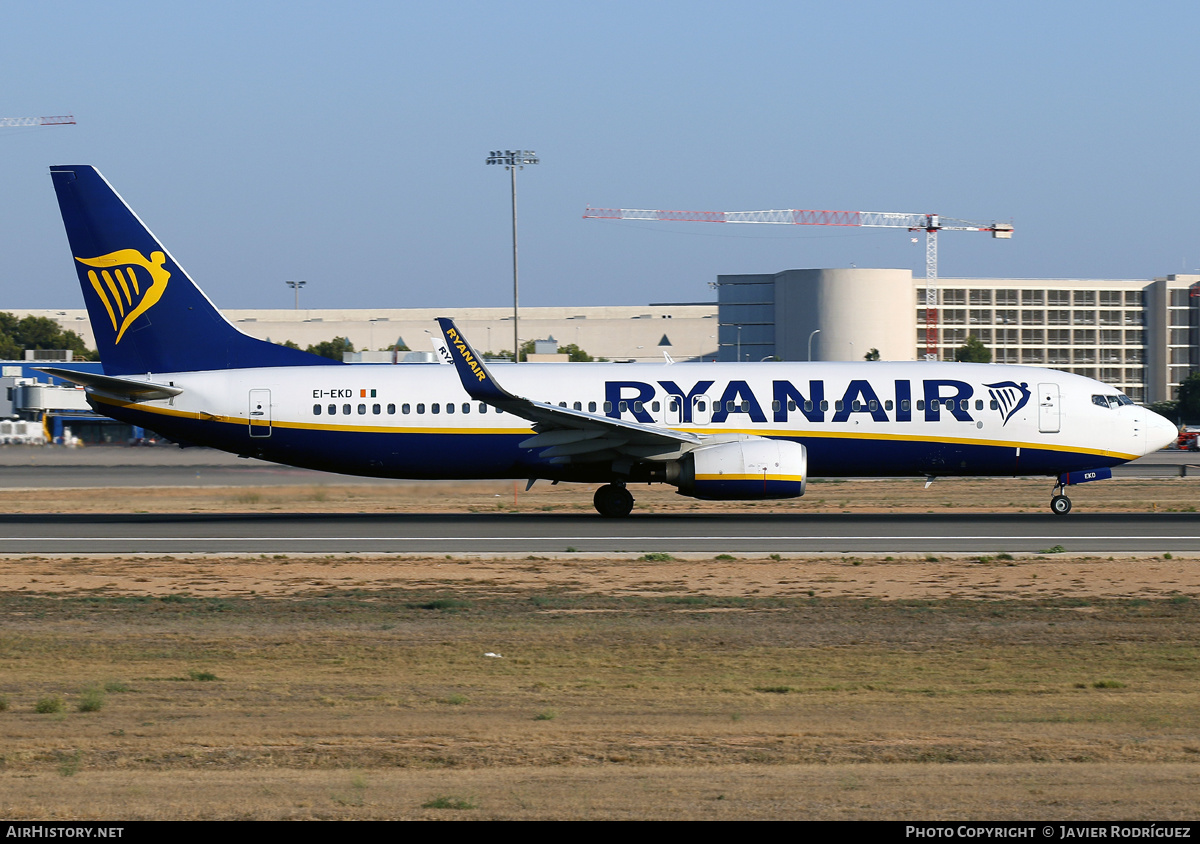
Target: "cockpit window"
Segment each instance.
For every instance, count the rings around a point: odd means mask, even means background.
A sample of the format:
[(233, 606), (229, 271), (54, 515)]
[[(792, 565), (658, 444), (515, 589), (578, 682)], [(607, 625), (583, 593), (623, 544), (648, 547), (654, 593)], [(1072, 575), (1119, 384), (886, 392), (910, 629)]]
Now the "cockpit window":
[(1109, 405), (1108, 398), (1103, 395), (1093, 395), (1092, 400), (1093, 404), (1103, 407), (1107, 408)]
[(1133, 405), (1133, 401), (1123, 394), (1116, 395), (1093, 395), (1092, 398), (1093, 403), (1101, 407), (1110, 407), (1114, 408), (1123, 405)]

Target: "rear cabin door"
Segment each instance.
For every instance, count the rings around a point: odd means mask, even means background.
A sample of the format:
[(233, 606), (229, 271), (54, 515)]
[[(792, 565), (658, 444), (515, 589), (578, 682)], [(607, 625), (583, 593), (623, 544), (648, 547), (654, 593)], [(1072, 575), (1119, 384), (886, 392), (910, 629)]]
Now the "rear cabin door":
[(1050, 383), (1043, 383), (1038, 385), (1038, 397), (1039, 407), (1038, 411), (1039, 431), (1045, 433), (1056, 433), (1060, 431), (1061, 419), (1059, 385)]
[(249, 393), (249, 436), (254, 437), (269, 437), (271, 433), (271, 397), (269, 389), (251, 389)]

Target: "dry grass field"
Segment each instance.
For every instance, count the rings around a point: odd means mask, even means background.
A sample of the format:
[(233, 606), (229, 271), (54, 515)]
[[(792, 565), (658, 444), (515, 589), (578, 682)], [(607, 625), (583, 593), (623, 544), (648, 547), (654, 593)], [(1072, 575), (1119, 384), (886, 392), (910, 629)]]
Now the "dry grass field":
[[(552, 557), (94, 556), (0, 558), (0, 815), (10, 818), (864, 819), (1193, 819), (1200, 780), (1200, 570), (1196, 559), (1167, 555), (1112, 558), (1053, 555), (816, 557), (638, 554), (606, 559), (566, 553)], [(19, 496), (31, 508), (134, 512), (512, 509), (512, 484), (132, 490)], [(796, 508), (931, 510), (970, 507), (1012, 512), (1046, 507), (1046, 481), (855, 482), (814, 484)], [(1194, 508), (1188, 480), (1120, 481), (1079, 487), (1075, 503), (1090, 510)], [(590, 508), (590, 491), (541, 484), (515, 498), (518, 509)], [(639, 506), (691, 508), (696, 501), (638, 491)]]

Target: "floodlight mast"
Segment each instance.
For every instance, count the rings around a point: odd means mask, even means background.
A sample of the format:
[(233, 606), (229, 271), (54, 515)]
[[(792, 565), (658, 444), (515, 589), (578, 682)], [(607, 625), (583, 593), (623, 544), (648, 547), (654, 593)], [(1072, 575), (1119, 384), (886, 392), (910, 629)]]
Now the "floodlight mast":
[(518, 364), (520, 350), (518, 325), (519, 317), (519, 294), (518, 271), (516, 176), (516, 171), (527, 165), (534, 165), (540, 163), (536, 154), (533, 150), (502, 151), (490, 151), (486, 161), (487, 165), (502, 165), (511, 173), (513, 266), (513, 319), (514, 325), (513, 329), (514, 339), (513, 362)]
[(929, 214), (886, 212), (809, 210), (779, 210), (732, 212), (715, 212), (593, 208), (589, 206), (583, 215), (585, 219), (608, 219), (661, 221), (840, 226), (895, 228), (926, 232), (926, 284), (925, 295), (926, 329), (926, 360), (937, 360), (939, 347), (938, 302), (937, 237), (938, 231), (970, 231), (991, 232), (994, 238), (1011, 239), (1014, 229), (1010, 223), (977, 223)]

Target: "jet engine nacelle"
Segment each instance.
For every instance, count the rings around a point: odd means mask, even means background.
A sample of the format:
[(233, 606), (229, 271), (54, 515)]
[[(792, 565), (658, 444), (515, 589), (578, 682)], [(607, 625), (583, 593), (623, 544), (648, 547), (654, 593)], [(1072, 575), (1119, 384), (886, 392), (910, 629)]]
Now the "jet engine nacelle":
[(667, 481), (677, 486), (680, 494), (711, 500), (795, 498), (804, 495), (807, 471), (807, 455), (805, 446), (791, 441), (764, 438), (722, 443), (696, 448), (668, 467)]

